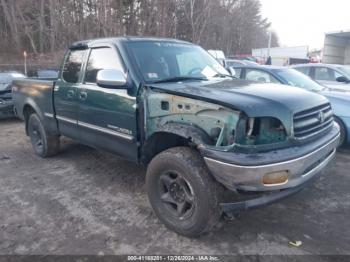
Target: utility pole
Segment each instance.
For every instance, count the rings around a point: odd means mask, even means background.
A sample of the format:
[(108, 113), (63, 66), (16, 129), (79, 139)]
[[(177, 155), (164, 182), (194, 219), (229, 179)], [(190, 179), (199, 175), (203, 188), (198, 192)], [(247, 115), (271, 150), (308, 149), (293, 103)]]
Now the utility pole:
[(269, 35), (268, 40), (268, 57), (270, 57), (271, 42), (272, 40), (272, 32), (270, 31), (267, 33), (269, 34), (268, 37)]
[(23, 52), (24, 60), (24, 73), (27, 77), (27, 52), (25, 51)]

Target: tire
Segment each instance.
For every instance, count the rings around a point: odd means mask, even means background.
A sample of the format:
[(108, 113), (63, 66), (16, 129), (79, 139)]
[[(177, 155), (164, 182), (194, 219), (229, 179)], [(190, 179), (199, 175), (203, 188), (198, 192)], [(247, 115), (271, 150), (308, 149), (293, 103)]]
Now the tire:
[(339, 125), (340, 129), (340, 138), (338, 148), (345, 146), (347, 138), (346, 128), (345, 127), (343, 123), (339, 118), (335, 117), (335, 122)]
[(146, 178), (146, 186), (148, 193), (148, 197), (154, 211), (160, 220), (170, 229), (182, 235), (189, 237), (197, 237), (204, 233), (209, 231), (219, 222), (222, 212), (219, 206), (219, 199), (223, 189), (221, 185), (214, 180), (199, 153), (192, 149), (185, 147), (175, 147), (167, 150), (157, 155), (148, 166)]
[(30, 138), (35, 154), (39, 156), (44, 158), (52, 156), (58, 153), (59, 149), (60, 141), (59, 136), (50, 135), (45, 129), (40, 120), (37, 114), (32, 114), (29, 116), (28, 123), (28, 134)]

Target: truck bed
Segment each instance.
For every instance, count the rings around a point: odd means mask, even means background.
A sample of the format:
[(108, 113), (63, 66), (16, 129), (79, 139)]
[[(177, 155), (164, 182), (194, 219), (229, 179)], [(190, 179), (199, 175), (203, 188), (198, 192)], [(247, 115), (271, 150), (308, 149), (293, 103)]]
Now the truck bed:
[(16, 115), (21, 119), (24, 120), (26, 116), (26, 110), (29, 106), (36, 111), (39, 116), (43, 121), (52, 122), (49, 126), (53, 128), (53, 129), (57, 129), (56, 121), (54, 121), (53, 91), (56, 79), (34, 79), (27, 78), (22, 80), (15, 80), (13, 83), (13, 96)]

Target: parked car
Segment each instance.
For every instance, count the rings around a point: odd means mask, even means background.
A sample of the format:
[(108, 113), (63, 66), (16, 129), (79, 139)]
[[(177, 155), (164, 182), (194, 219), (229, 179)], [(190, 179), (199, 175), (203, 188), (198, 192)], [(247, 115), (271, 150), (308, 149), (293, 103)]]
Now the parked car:
[(243, 54), (242, 54), (240, 55), (232, 55), (225, 57), (228, 59), (244, 61), (249, 61), (257, 63), (259, 63), (259, 59), (257, 57), (253, 57), (253, 56), (246, 54), (247, 55)]
[(17, 72), (0, 72), (0, 119), (6, 118), (15, 116), (14, 115), (14, 109), (12, 97), (11, 85), (13, 81), (13, 80), (18, 79), (25, 78), (25, 75), (22, 74)]
[[(239, 78), (249, 80), (268, 83), (278, 83), (302, 88), (325, 96), (330, 101), (335, 117), (335, 121), (339, 124), (341, 136), (340, 145), (343, 145), (350, 142), (350, 91), (336, 90), (324, 87), (307, 76), (293, 69), (284, 67), (270, 66), (262, 66), (254, 67), (247, 66), (243, 67), (236, 67), (234, 68)], [(318, 116), (319, 115), (315, 115), (315, 122)]]
[[(23, 121), (35, 153), (42, 157), (48, 157), (58, 153), (61, 134), (88, 145), (110, 151), (136, 163), (147, 165), (146, 184), (149, 200), (157, 216), (168, 228), (187, 236), (197, 236), (211, 229), (219, 220), (221, 215), (266, 205), (296, 192), (307, 185), (310, 180), (320, 175), (335, 154), (339, 139), (339, 127), (334, 124), (332, 112), (326, 97), (297, 88), (285, 90), (276, 85), (270, 86), (233, 79), (217, 61), (199, 46), (179, 40), (150, 38), (124, 37), (79, 42), (72, 45), (65, 56), (59, 78), (54, 81), (36, 79), (16, 80), (13, 87), (16, 112)], [(246, 200), (227, 202), (220, 197), (223, 190), (234, 196), (239, 193), (255, 193), (255, 199), (250, 194)], [(324, 121), (309, 126), (309, 113), (322, 115)]]
[(37, 72), (38, 79), (39, 78), (58, 78), (59, 71), (54, 69), (39, 69)]
[(310, 77), (314, 80), (322, 84), (323, 85), (333, 89), (339, 89), (350, 90), (350, 65), (345, 65), (323, 64), (302, 64), (291, 67)]
[(228, 69), (229, 69), (230, 67), (241, 66), (247, 65), (247, 66), (251, 65), (258, 66), (259, 64), (253, 61), (245, 60), (226, 59), (224, 65), (225, 63), (225, 68)]
[(209, 54), (215, 58), (221, 65), (224, 65), (225, 57), (225, 55), (223, 51), (221, 50), (207, 50)]

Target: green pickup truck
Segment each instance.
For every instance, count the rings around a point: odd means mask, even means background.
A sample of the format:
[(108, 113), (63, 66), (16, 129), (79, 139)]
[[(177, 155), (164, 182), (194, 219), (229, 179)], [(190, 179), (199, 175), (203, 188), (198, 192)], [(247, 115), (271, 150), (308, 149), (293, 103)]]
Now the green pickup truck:
[(224, 214), (231, 216), (237, 212), (266, 205), (297, 192), (319, 175), (334, 156), (339, 139), (339, 128), (333, 121), (332, 109), (328, 101), (322, 96), (296, 88), (254, 83), (235, 79), (212, 57), (199, 46), (186, 42), (172, 39), (121, 37), (77, 42), (70, 47), (63, 60), (58, 79), (32, 79), (16, 80), (13, 84), (13, 95), (16, 113), (25, 123), (25, 129), (38, 156), (49, 157), (59, 152), (60, 136), (65, 136), (90, 146), (107, 150), (136, 163), (147, 165), (146, 186), (150, 203), (159, 219), (169, 228), (183, 235), (194, 237), (210, 230)]

